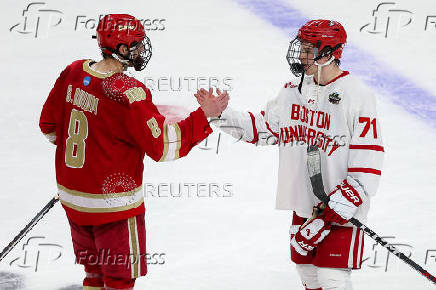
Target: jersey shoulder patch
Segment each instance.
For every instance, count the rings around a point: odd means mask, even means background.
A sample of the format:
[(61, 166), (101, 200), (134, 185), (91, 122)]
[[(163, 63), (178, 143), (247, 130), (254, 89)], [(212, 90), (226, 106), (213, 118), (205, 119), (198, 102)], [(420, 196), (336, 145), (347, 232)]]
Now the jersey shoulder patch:
[(292, 83), (293, 82), (289, 82), (285, 84), (284, 87), (285, 88), (295, 88), (299, 86)]
[(146, 100), (149, 96), (151, 100), (151, 94), (149, 90), (140, 82), (134, 78), (127, 75), (123, 73), (117, 73), (113, 75), (104, 79), (102, 83), (104, 94), (109, 98), (115, 101), (125, 105), (129, 105), (135, 102)]

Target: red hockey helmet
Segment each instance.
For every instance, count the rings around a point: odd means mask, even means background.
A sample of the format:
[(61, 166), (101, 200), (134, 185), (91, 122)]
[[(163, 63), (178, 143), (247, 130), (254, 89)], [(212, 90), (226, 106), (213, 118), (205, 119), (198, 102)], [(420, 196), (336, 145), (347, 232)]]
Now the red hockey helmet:
[(324, 20), (311, 20), (304, 25), (299, 29), (297, 37), (302, 41), (305, 41), (313, 44), (318, 50), (320, 55), (332, 54), (336, 59), (340, 59), (342, 54), (343, 48), (346, 42), (347, 36), (346, 32), (342, 25), (338, 21)]
[[(150, 39), (146, 36), (144, 28), (141, 22), (131, 15), (125, 14), (107, 14), (99, 22), (97, 29), (97, 38), (99, 46), (104, 54), (108, 55), (112, 55), (124, 63), (128, 63), (132, 66), (134, 66), (136, 70), (140, 70), (144, 69), (151, 57), (152, 53)], [(127, 57), (120, 54), (118, 50), (121, 45), (126, 45), (129, 51), (129, 55)], [(136, 53), (133, 52), (138, 48), (142, 49)]]
[(347, 37), (346, 31), (340, 23), (336, 21), (326, 20), (311, 20), (302, 26), (299, 30), (297, 36), (290, 44), (287, 55), (287, 60), (294, 75), (299, 76), (304, 71), (304, 67), (301, 62), (300, 58), (301, 52), (301, 45), (305, 42), (311, 43), (315, 49), (313, 62), (322, 58), (322, 57), (331, 55), (338, 60), (341, 58), (342, 53)]

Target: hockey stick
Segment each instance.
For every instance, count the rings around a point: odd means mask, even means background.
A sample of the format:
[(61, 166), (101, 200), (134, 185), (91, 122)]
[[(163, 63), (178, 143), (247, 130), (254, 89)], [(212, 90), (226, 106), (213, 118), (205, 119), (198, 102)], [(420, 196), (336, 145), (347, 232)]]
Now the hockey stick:
[(59, 195), (57, 195), (51, 199), (44, 207), (20, 232), (3, 250), (0, 255), (0, 261), (4, 259), (9, 252), (18, 244), (21, 240), (42, 218), (56, 203), (59, 199)]
[[(307, 162), (309, 174), (314, 194), (320, 200), (327, 205), (330, 199), (325, 192), (324, 189), (321, 171), (321, 163), (320, 154), (319, 150), (317, 146), (312, 145), (308, 146), (307, 153)], [(436, 284), (436, 278), (425, 270), (420, 266), (395, 247), (376, 234), (376, 233), (367, 227), (358, 220), (354, 218), (352, 218), (348, 221), (358, 228), (364, 231), (364, 233), (373, 239), (378, 243), (421, 274), (431, 281)]]

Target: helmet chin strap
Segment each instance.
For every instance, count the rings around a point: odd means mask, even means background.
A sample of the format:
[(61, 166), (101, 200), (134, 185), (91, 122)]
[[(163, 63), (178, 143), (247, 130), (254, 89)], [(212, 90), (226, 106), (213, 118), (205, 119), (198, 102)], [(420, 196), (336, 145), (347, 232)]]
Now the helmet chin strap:
[(317, 106), (318, 104), (320, 94), (320, 90), (321, 76), (322, 67), (326, 66), (332, 63), (335, 58), (336, 57), (332, 56), (331, 57), (328, 61), (323, 64), (319, 64), (317, 61), (319, 60), (317, 59), (315, 59), (314, 63), (317, 67), (317, 86), (316, 101)]
[(315, 59), (314, 63), (317, 67), (317, 72), (318, 84), (320, 83), (321, 71), (322, 67), (326, 66), (332, 63), (335, 58), (336, 57), (332, 56), (331, 57), (326, 63), (322, 64), (319, 64), (317, 61), (320, 59)]
[(113, 52), (112, 57), (115, 59), (121, 63), (122, 63), (123, 67), (124, 72), (128, 68), (130, 64), (130, 60), (124, 58), (116, 53), (114, 53)]

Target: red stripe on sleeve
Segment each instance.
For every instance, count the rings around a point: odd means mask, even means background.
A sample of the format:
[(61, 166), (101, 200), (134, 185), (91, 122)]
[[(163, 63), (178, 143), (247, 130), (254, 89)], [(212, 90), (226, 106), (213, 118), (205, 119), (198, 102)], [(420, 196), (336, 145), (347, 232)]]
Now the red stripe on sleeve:
[[(267, 128), (275, 137), (279, 138), (279, 134), (276, 133), (272, 131), (270, 127), (268, 122), (265, 121), (266, 126)], [(261, 111), (261, 114), (264, 118), (265, 114), (265, 111)]]
[(268, 122), (265, 121), (266, 126), (269, 131), (276, 137), (279, 138), (279, 134), (276, 133), (272, 131), (268, 123)]
[(257, 129), (255, 125), (255, 119), (254, 115), (250, 112), (248, 112), (251, 118), (253, 130), (253, 139), (252, 141), (248, 141), (246, 142), (254, 144), (258, 142), (258, 134)]
[(348, 172), (357, 172), (368, 173), (377, 175), (381, 175), (381, 171), (376, 169), (370, 168), (348, 168)]
[(349, 149), (355, 149), (368, 150), (372, 150), (377, 151), (384, 152), (384, 148), (383, 146), (375, 145), (351, 145), (350, 144)]

